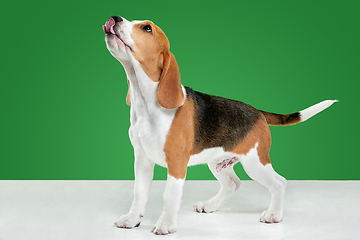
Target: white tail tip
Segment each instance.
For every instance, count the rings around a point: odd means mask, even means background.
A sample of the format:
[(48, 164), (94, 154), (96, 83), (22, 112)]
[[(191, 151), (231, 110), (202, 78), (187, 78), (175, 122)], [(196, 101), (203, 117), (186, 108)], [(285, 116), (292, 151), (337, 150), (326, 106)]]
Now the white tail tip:
[(334, 103), (339, 101), (337, 100), (325, 100), (308, 108), (304, 110), (300, 111), (301, 122), (305, 121), (313, 116), (331, 106)]

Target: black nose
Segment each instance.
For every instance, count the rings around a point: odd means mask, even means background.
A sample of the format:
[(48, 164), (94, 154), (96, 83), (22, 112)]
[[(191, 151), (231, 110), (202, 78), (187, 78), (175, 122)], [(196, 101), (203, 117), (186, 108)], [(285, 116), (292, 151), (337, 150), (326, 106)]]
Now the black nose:
[(124, 20), (120, 17), (118, 16), (113, 16), (110, 18), (112, 18), (116, 21), (114, 22), (120, 22)]

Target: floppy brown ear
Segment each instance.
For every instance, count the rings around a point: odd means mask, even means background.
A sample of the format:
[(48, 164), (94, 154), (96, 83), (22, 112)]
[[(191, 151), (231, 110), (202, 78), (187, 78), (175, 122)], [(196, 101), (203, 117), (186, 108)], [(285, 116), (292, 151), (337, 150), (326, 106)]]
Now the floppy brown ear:
[(128, 79), (128, 90), (126, 98), (126, 103), (127, 105), (131, 106), (130, 95), (130, 84)]
[(168, 53), (164, 53), (163, 60), (163, 68), (162, 72), (160, 76), (160, 80), (157, 93), (157, 97), (159, 104), (163, 107), (167, 109), (174, 109), (183, 105), (185, 97), (182, 88), (179, 70), (177, 63), (174, 56), (171, 52), (166, 52)]

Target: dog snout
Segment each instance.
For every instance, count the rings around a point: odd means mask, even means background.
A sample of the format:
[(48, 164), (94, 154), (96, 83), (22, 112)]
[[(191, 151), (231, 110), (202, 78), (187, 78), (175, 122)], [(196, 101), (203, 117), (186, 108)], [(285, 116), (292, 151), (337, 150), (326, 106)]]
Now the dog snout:
[(122, 22), (123, 20), (123, 18), (119, 16), (112, 16), (111, 18), (115, 20), (116, 24), (118, 22)]

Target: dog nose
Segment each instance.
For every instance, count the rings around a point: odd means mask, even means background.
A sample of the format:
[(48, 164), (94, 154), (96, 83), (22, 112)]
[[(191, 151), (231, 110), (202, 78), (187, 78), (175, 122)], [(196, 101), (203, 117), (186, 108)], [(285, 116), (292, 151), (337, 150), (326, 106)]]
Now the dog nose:
[(112, 18), (116, 21), (114, 22), (120, 22), (124, 20), (120, 17), (118, 16), (113, 16), (110, 18)]

